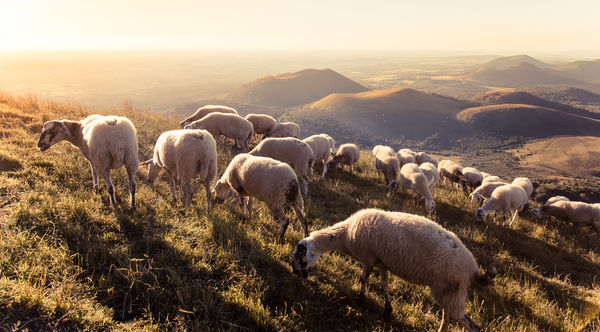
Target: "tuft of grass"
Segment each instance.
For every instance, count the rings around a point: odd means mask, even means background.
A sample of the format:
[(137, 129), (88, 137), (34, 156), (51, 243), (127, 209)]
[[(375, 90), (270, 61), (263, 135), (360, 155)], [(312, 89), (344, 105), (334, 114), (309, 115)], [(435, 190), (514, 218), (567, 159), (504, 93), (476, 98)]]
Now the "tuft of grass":
[[(241, 221), (238, 202), (233, 198), (207, 212), (201, 183), (197, 183), (194, 204), (185, 210), (180, 201), (172, 202), (169, 185), (161, 178), (151, 187), (145, 180), (145, 169), (138, 173), (138, 210), (128, 214), (127, 178), (123, 169), (113, 171), (113, 181), (121, 201), (116, 209), (111, 207), (104, 189), (94, 193), (88, 163), (75, 148), (63, 142), (42, 154), (35, 145), (42, 122), (55, 118), (78, 119), (95, 112), (75, 105), (58, 104), (28, 96), (18, 97), (0, 93), (0, 114), (15, 114), (2, 130), (10, 130), (10, 136), (0, 139), (0, 155), (20, 162), (22, 168), (0, 173), (0, 327), (7, 329), (53, 330), (329, 330), (437, 330), (442, 309), (431, 298), (428, 288), (391, 276), (390, 293), (394, 314), (389, 321), (382, 320), (383, 304), (377, 272), (371, 278), (365, 302), (358, 301), (360, 267), (351, 258), (333, 253), (323, 256), (308, 281), (294, 276), (288, 263), (295, 243), (303, 237), (300, 226), (291, 212), (292, 221), (283, 245), (276, 243), (278, 226), (263, 203), (256, 202), (251, 220)], [(530, 219), (523, 213), (511, 229), (488, 221), (479, 224), (472, 219), (476, 208), (459, 189), (442, 183), (432, 191), (438, 208), (430, 217), (458, 235), (483, 267), (498, 266), (500, 273), (493, 287), (472, 289), (466, 310), (489, 331), (570, 331), (597, 325), (600, 297), (600, 235), (582, 229)], [(311, 231), (339, 222), (361, 208), (372, 207), (425, 215), (422, 203), (414, 204), (407, 190), (402, 190), (392, 199), (387, 198), (384, 181), (378, 178), (371, 153), (363, 151), (354, 173), (339, 169), (318, 182), (321, 166), (317, 164), (305, 203), (305, 212)], [(161, 132), (178, 127), (176, 119), (137, 110), (128, 103), (110, 113), (128, 116), (137, 127), (141, 161), (151, 157), (154, 141)], [(219, 175), (235, 153), (229, 143), (219, 147)], [(458, 331), (462, 328), (451, 324), (449, 331)]]

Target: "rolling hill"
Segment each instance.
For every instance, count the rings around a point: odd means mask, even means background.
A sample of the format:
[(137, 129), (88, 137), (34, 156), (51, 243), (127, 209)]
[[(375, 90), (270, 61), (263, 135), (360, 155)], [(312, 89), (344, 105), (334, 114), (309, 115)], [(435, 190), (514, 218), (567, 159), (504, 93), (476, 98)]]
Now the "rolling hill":
[(511, 87), (519, 87), (535, 85), (573, 85), (584, 84), (582, 81), (566, 77), (559, 72), (552, 70), (539, 68), (532, 64), (525, 62), (518, 63), (518, 65), (500, 69), (496, 68), (482, 68), (474, 71), (466, 75), (467, 79), (483, 84)]
[(228, 101), (259, 105), (288, 107), (302, 105), (313, 102), (333, 93), (353, 93), (367, 91), (367, 88), (348, 78), (330, 69), (306, 69), (293, 73), (286, 73), (282, 74), (265, 76), (249, 83), (239, 88), (226, 95), (225, 100)]
[(478, 130), (508, 137), (513, 136), (533, 137), (538, 138), (558, 135), (595, 136), (600, 136), (600, 121), (544, 107), (524, 104), (499, 104), (469, 108), (457, 114), (456, 118), (460, 121), (467, 123), (473, 128), (477, 128)]
[(564, 75), (575, 79), (584, 80), (596, 83), (600, 82), (600, 59), (596, 60), (588, 61), (578, 61), (572, 62), (562, 66), (555, 68), (558, 70)]
[(584, 89), (568, 86), (537, 86), (522, 89), (525, 91), (548, 100), (561, 103), (578, 104), (596, 104), (600, 105), (600, 95)]
[(550, 68), (553, 66), (527, 55), (523, 54), (521, 55), (517, 55), (497, 58), (489, 61), (481, 65), (480, 68), (496, 68), (498, 69), (512, 67), (516, 66), (522, 63), (528, 63), (540, 68)]
[(494, 90), (478, 95), (471, 99), (474, 102), (484, 105), (509, 104), (525, 104), (544, 107), (582, 116), (598, 119), (600, 119), (600, 113), (595, 113), (579, 108), (553, 101), (546, 100), (525, 91), (509, 90), (503, 89), (501, 90)]

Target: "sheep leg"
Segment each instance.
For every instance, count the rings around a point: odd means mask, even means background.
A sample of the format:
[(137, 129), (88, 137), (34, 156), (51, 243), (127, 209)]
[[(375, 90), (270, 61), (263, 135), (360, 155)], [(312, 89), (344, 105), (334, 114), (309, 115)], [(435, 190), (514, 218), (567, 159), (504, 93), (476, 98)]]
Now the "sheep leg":
[(481, 328), (469, 315), (465, 313), (463, 317), (460, 319), (460, 323), (464, 326), (467, 331), (472, 332), (477, 332), (481, 330)]
[(135, 210), (136, 206), (136, 198), (135, 200), (136, 190), (135, 173), (137, 169), (137, 165), (133, 164), (135, 165), (132, 167), (126, 167), (126, 168), (128, 175), (128, 184), (130, 195), (130, 208), (132, 211)]
[(321, 179), (324, 179), (325, 177), (325, 175), (327, 171), (326, 162), (324, 162), (323, 165), (323, 171), (321, 177)]
[(304, 232), (304, 236), (306, 237), (310, 236), (309, 235), (307, 227), (307, 223), (305, 218), (303, 215), (302, 209), (296, 204), (292, 206), (299, 221), (300, 222)]
[(509, 227), (512, 226), (512, 225), (516, 219), (516, 218), (518, 214), (518, 210), (516, 208), (513, 213), (513, 215), (512, 219), (509, 224)]
[(95, 169), (92, 163), (90, 161), (90, 165), (93, 178), (93, 188), (96, 192), (97, 191), (99, 190), (98, 177), (97, 171)]
[(353, 173), (353, 164), (351, 164), (349, 165), (350, 173)]
[(366, 287), (368, 283), (368, 279), (372, 271), (372, 267), (367, 266), (363, 265), (363, 270), (360, 278), (361, 288), (360, 295), (361, 299), (363, 299), (365, 295)]
[(238, 196), (241, 210), (242, 220), (246, 220), (246, 215), (245, 211), (246, 207), (246, 203), (245, 198), (242, 194), (238, 193)]
[(249, 196), (248, 199), (247, 206), (246, 204), (247, 215), (248, 219), (251, 219), (252, 207), (253, 200), (252, 196)]
[(110, 203), (116, 207), (117, 203), (113, 184), (111, 180), (110, 173), (107, 169), (104, 176), (106, 184), (108, 195), (109, 193)]
[(184, 206), (185, 208), (189, 207), (190, 204), (192, 199), (193, 194), (193, 190), (192, 185), (190, 181), (189, 181), (182, 185), (183, 194), (184, 198)]
[(442, 315), (440, 327), (438, 328), (438, 332), (442, 332), (444, 328), (445, 318), (445, 309), (442, 308)]
[(389, 298), (388, 291), (389, 293), (388, 282), (389, 278), (388, 277), (389, 275), (387, 269), (382, 269), (381, 274), (381, 285), (383, 293), (385, 304), (384, 313), (384, 317), (390, 317), (392, 310), (391, 304)]
[(308, 190), (308, 179), (306, 175), (305, 175), (300, 176), (300, 177), (303, 183), (302, 182), (303, 190), (302, 195), (305, 196), (307, 196)]
[(176, 182), (174, 177), (168, 172), (166, 172), (169, 178), (169, 183), (171, 184), (171, 188), (172, 194), (173, 202), (176, 202)]
[(211, 208), (211, 192), (210, 185), (209, 181), (205, 181), (204, 183), (206, 196), (207, 210), (208, 212)]
[(281, 208), (277, 208), (279, 209), (273, 209), (271, 210), (276, 220), (280, 222), (281, 223), (281, 227), (279, 237), (279, 242), (283, 244), (284, 242), (284, 235), (287, 228), (289, 224), (289, 220), (283, 212)]

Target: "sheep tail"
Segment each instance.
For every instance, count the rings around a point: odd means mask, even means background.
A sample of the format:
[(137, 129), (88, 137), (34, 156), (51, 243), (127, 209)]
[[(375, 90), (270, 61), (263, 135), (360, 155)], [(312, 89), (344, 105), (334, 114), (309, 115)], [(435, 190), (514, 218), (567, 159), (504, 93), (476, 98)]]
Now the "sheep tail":
[(497, 269), (495, 267), (491, 267), (486, 273), (482, 274), (478, 271), (475, 275), (475, 281), (481, 285), (488, 285), (493, 284), (493, 280), (498, 273)]
[(289, 183), (288, 188), (286, 195), (286, 198), (288, 202), (294, 202), (299, 194), (299, 187), (298, 180), (294, 179)]

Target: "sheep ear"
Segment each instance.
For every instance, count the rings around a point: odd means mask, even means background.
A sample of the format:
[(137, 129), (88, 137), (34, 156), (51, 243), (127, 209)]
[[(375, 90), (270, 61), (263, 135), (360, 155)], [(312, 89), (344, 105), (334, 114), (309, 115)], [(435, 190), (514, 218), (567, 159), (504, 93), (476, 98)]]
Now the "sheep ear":
[(69, 137), (72, 137), (71, 133), (69, 129), (64, 122), (61, 121), (60, 123), (61, 127), (62, 130), (65, 135)]
[(149, 160), (142, 162), (138, 164), (138, 167), (144, 167), (149, 165), (153, 163), (153, 159), (149, 159)]

